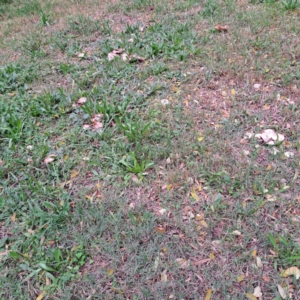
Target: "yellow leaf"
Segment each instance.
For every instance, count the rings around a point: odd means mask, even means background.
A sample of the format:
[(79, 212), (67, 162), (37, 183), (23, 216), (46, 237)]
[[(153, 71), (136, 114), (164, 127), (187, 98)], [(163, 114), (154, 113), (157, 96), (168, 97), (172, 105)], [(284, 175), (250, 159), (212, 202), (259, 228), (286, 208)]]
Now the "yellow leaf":
[(72, 247), (71, 251), (75, 251), (80, 247), (77, 245), (73, 247)]
[(199, 198), (196, 192), (195, 193), (195, 189), (194, 187), (191, 193), (192, 198), (196, 201), (200, 200), (199, 199)]
[(11, 215), (11, 221), (14, 222), (16, 221), (16, 213), (13, 213), (12, 217)]
[(109, 269), (107, 272), (107, 276), (111, 276), (114, 272), (114, 270), (113, 269)]
[(215, 258), (214, 254), (212, 253), (210, 253), (209, 256), (211, 260), (214, 260)]
[(162, 252), (166, 253), (167, 252), (167, 248), (165, 247), (163, 247), (162, 250)]
[(239, 276), (237, 278), (238, 283), (242, 282), (244, 280), (245, 276), (243, 275)]
[(201, 220), (199, 224), (203, 227), (208, 228), (208, 225), (206, 221), (202, 220)]
[(69, 155), (65, 155), (63, 158), (64, 162), (65, 161), (68, 159)]
[(272, 164), (268, 164), (266, 168), (267, 172), (268, 171), (272, 169)]
[(236, 93), (235, 89), (231, 89), (231, 94), (233, 95), (237, 94)]
[(291, 267), (281, 273), (282, 278), (283, 277), (287, 277), (293, 275), (295, 275), (296, 279), (299, 279), (300, 277), (300, 272), (298, 268), (294, 266), (292, 267)]
[(257, 253), (257, 250), (255, 248), (252, 252), (252, 257), (256, 257)]
[(40, 300), (44, 298), (45, 294), (45, 291), (41, 293), (36, 299), (36, 300)]
[(198, 139), (196, 139), (200, 142), (204, 140), (204, 136), (198, 136)]
[(248, 299), (253, 300), (257, 300), (257, 298), (252, 294), (248, 292), (247, 291), (246, 295)]
[(211, 298), (212, 293), (212, 289), (208, 289), (205, 297), (204, 300), (210, 300)]
[(80, 173), (76, 170), (72, 170), (71, 172), (71, 176), (69, 177), (74, 178)]

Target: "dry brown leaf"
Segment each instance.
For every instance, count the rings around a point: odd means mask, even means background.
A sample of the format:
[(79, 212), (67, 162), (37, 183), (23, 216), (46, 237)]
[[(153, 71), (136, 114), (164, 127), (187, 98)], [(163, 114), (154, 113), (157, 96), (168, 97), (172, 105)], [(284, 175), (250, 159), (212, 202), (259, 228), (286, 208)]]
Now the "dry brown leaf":
[(158, 233), (162, 234), (166, 232), (166, 226), (160, 225), (158, 226), (156, 226), (155, 229)]
[(54, 161), (56, 156), (58, 155), (54, 154), (50, 154), (45, 158), (44, 162), (46, 165)]
[(123, 53), (125, 51), (122, 49), (116, 49), (109, 53), (107, 57), (110, 62), (112, 60), (116, 57), (118, 57), (118, 55)]
[(277, 285), (278, 291), (282, 299), (286, 299), (287, 297), (285, 290), (283, 289), (281, 285), (277, 284), (279, 285)]
[(87, 98), (86, 97), (82, 97), (78, 99), (80, 100), (77, 101), (77, 104), (82, 105), (87, 101)]
[(161, 274), (161, 281), (163, 282), (167, 282), (168, 280), (167, 273), (166, 275), (167, 270), (165, 269)]
[(8, 254), (10, 252), (7, 250), (3, 252), (0, 252), (0, 256), (4, 256)]
[(16, 213), (13, 213), (12, 217), (11, 215), (11, 221), (14, 222), (16, 221)]
[(180, 268), (187, 268), (190, 264), (189, 260), (182, 258), (178, 258), (175, 260), (177, 264), (179, 267)]
[(137, 62), (142, 62), (146, 61), (146, 58), (136, 55), (132, 55), (130, 58), (130, 62), (139, 61)]
[(93, 131), (95, 131), (99, 129), (103, 128), (103, 123), (101, 122), (97, 122), (99, 121), (93, 123)]
[(210, 262), (211, 260), (209, 257), (208, 259), (204, 259), (194, 262), (193, 261), (193, 265), (200, 265)]
[(268, 145), (276, 145), (276, 144), (284, 141), (284, 136), (281, 134), (277, 133), (272, 129), (267, 129), (262, 132), (262, 133), (254, 135), (256, 136), (254, 137), (258, 138), (264, 143)]
[(255, 287), (253, 295), (254, 296), (258, 298), (262, 297), (262, 294), (260, 286), (256, 286), (258, 287)]
[(222, 32), (227, 32), (228, 30), (228, 26), (226, 26), (216, 25), (215, 28), (217, 31)]
[(256, 258), (256, 264), (258, 268), (261, 268), (263, 265), (260, 257), (258, 255)]

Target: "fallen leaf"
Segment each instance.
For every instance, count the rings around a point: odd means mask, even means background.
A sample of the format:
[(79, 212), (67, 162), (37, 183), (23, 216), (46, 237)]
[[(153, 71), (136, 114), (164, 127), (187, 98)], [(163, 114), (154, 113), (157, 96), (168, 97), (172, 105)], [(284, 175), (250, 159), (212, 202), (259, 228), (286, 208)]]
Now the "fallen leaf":
[(109, 61), (111, 61), (116, 57), (118, 57), (118, 55), (123, 53), (124, 50), (122, 49), (116, 49), (109, 53), (107, 57)]
[(208, 228), (208, 225), (206, 221), (202, 220), (198, 223), (203, 227)]
[(295, 278), (298, 279), (300, 278), (300, 271), (297, 267), (293, 266), (294, 267), (291, 267), (282, 272), (281, 275), (283, 277), (287, 277), (293, 275), (295, 275)]
[(103, 123), (101, 122), (97, 122), (99, 121), (93, 123), (93, 131), (95, 131), (99, 129), (103, 128)]
[(180, 268), (187, 268), (189, 265), (189, 260), (187, 260), (183, 258), (178, 258), (175, 260), (177, 264), (179, 267)]
[(55, 154), (51, 154), (49, 155), (45, 158), (44, 162), (46, 165), (54, 161), (56, 156), (58, 155)]
[(109, 269), (107, 272), (107, 276), (109, 277), (110, 276), (114, 273), (114, 270), (113, 269)]
[(16, 221), (16, 213), (13, 213), (12, 217), (11, 215), (11, 221), (14, 222)]
[(284, 137), (282, 134), (278, 134), (272, 129), (267, 129), (262, 132), (263, 133), (257, 134), (256, 133), (255, 137), (260, 139), (261, 140), (266, 144), (269, 145), (274, 145), (283, 141), (284, 141)]
[(260, 286), (256, 286), (258, 287), (255, 287), (254, 291), (253, 296), (258, 297), (256, 298), (262, 297), (262, 294)]
[(153, 267), (153, 270), (156, 271), (159, 265), (160, 261), (160, 257), (158, 255), (155, 259)]
[(206, 293), (206, 295), (204, 299), (205, 300), (210, 300), (212, 295), (212, 289), (208, 289)]
[(281, 285), (277, 284), (279, 285), (277, 285), (278, 291), (282, 299), (286, 299), (287, 297), (285, 290), (283, 289)]
[(238, 276), (237, 279), (238, 283), (242, 282), (245, 278), (245, 275), (240, 275), (242, 276)]
[(215, 255), (212, 253), (210, 253), (209, 256), (211, 260), (214, 260), (215, 259)]
[(257, 250), (255, 248), (252, 252), (252, 257), (256, 257), (257, 253)]
[(166, 275), (167, 270), (165, 269), (161, 274), (161, 281), (163, 282), (167, 282), (168, 280), (167, 273)]
[(200, 265), (205, 264), (211, 261), (211, 260), (212, 259), (209, 258), (205, 259), (199, 260), (193, 263), (193, 265)]
[(271, 279), (267, 276), (265, 274), (262, 278), (264, 282), (269, 282), (270, 280)]
[(46, 294), (44, 290), (36, 299), (36, 300), (40, 300), (44, 298), (45, 294)]
[(4, 256), (8, 254), (10, 252), (7, 250), (3, 252), (0, 252), (0, 256)]
[(87, 98), (86, 97), (83, 97), (79, 98), (79, 100), (77, 102), (78, 105), (83, 105), (87, 100)]
[(222, 32), (227, 32), (228, 30), (228, 26), (226, 26), (216, 25), (215, 28), (217, 31)]
[(76, 177), (79, 173), (77, 170), (72, 170), (70, 176), (71, 179)]
[(158, 233), (162, 234), (166, 232), (166, 226), (158, 225), (160, 226), (156, 226), (155, 229)]
[(139, 61), (137, 62), (142, 62), (146, 61), (146, 58), (136, 55), (132, 55), (130, 58), (130, 62)]
[(197, 140), (200, 142), (204, 140), (204, 136), (199, 135)]
[(121, 56), (121, 57), (123, 61), (127, 61), (128, 59), (128, 55), (126, 53), (122, 53)]
[(257, 300), (257, 298), (252, 294), (248, 292), (247, 291), (246, 295), (248, 299), (253, 300)]
[(195, 190), (195, 189), (194, 187), (191, 193), (190, 193), (192, 197), (196, 202), (197, 200), (198, 202), (199, 198)]
[(256, 264), (258, 268), (261, 268), (263, 265), (260, 257), (258, 255), (256, 258)]

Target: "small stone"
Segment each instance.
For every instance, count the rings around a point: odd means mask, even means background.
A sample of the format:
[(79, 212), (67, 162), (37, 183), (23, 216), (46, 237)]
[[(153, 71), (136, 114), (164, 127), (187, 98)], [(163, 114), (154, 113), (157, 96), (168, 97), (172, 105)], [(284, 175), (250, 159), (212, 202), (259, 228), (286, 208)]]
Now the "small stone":
[(171, 103), (169, 101), (168, 99), (162, 99), (161, 102), (161, 104), (165, 106)]
[(284, 156), (287, 158), (293, 158), (294, 157), (294, 153), (289, 151), (288, 151), (284, 153)]

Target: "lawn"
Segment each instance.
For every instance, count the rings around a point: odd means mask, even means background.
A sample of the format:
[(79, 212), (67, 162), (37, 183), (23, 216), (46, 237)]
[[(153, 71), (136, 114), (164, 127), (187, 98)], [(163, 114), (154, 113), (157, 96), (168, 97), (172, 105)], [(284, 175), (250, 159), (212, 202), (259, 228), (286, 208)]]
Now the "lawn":
[(300, 0), (164, 0), (129, 0), (108, 2), (103, 0), (0, 0), (0, 299), (106, 299), (146, 299), (261, 300), (300, 299), (300, 25)]

